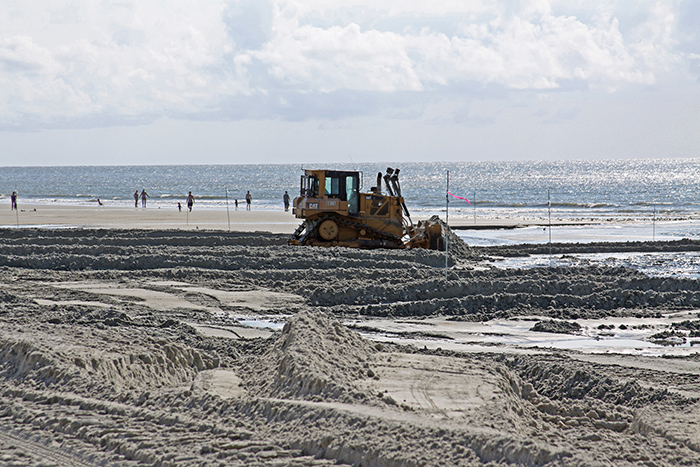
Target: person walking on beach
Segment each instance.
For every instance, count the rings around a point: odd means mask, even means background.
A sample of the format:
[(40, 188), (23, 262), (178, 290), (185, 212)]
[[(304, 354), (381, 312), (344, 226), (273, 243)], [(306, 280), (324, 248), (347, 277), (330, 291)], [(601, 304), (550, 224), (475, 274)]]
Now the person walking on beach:
[(283, 196), (283, 200), (285, 209), (285, 212), (288, 212), (289, 208), (290, 201), (290, 197), (287, 190), (284, 194)]
[(235, 208), (237, 212), (238, 209), (238, 200), (236, 199), (234, 200), (235, 204)]
[(190, 212), (192, 211), (192, 209), (194, 202), (194, 196), (193, 196), (191, 191), (190, 190), (187, 199), (187, 206)]
[(11, 210), (17, 210), (17, 195), (15, 191), (13, 191), (11, 197)]
[(139, 195), (139, 191), (137, 189), (135, 193), (134, 192), (135, 208), (138, 208)]
[(149, 196), (144, 189), (143, 191), (142, 189), (141, 195), (142, 207), (146, 209), (147, 199)]
[(249, 212), (251, 210), (252, 194), (251, 196), (250, 191), (247, 191), (246, 198), (246, 208)]

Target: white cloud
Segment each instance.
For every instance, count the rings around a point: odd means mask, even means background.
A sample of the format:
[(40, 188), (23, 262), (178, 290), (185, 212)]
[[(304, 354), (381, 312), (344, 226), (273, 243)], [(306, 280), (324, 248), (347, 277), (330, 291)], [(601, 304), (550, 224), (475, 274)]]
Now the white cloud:
[(278, 32), (273, 40), (259, 53), (254, 57), (270, 66), (275, 77), (283, 81), (298, 85), (303, 84), (305, 90), (327, 92), (343, 89), (389, 92), (400, 90), (420, 90), (422, 86), (419, 78), (414, 71), (414, 65), (408, 54), (405, 38), (392, 33), (384, 33), (376, 31), (362, 31), (358, 25), (352, 24), (343, 27), (335, 26), (325, 29), (308, 26), (301, 26), (292, 31)]
[(48, 107), (61, 105), (63, 114), (72, 117), (77, 117), (96, 110), (91, 106), (87, 96), (65, 83), (60, 77), (66, 67), (46, 48), (34, 43), (31, 37), (23, 36), (13, 36), (0, 39), (0, 83), (1, 107), (0, 122), (11, 125), (21, 125), (26, 118), (34, 121), (39, 120)]
[[(356, 23), (323, 27), (313, 25), (323, 23), (322, 18), (329, 11), (303, 10), (295, 3), (283, 4), (278, 8), (270, 39), (255, 57), (272, 71), (273, 76), (287, 84), (328, 92), (341, 89), (382, 92), (423, 90), (430, 86), (474, 81), (485, 84), (495, 83), (509, 88), (522, 89), (545, 89), (558, 87), (561, 80), (590, 80), (592, 84), (609, 88), (631, 83), (649, 83), (654, 81), (655, 66), (666, 64), (671, 53), (667, 39), (658, 35), (648, 38), (646, 48), (626, 43), (615, 18), (603, 13), (597, 22), (586, 24), (571, 16), (553, 15), (548, 1), (527, 2), (516, 12), (490, 11), (494, 18), (487, 22), (468, 22), (454, 11), (454, 21), (461, 34), (452, 36), (426, 28), (415, 32), (408, 26), (403, 34), (392, 30), (364, 29)], [(644, 27), (668, 29), (668, 16), (662, 18), (661, 24), (649, 23)], [(375, 14), (397, 15), (395, 7), (392, 13), (373, 10)], [(405, 9), (404, 14), (414, 18), (418, 13)], [(315, 21), (309, 21), (309, 15), (318, 15)], [(483, 14), (487, 10), (480, 8), (478, 13)], [(459, 13), (469, 13), (462, 7)]]
[(253, 0), (192, 2), (185, 0), (110, 3), (106, 2), (56, 0), (49, 2), (12, 2), (0, 12), (0, 126), (6, 129), (66, 125), (77, 119), (81, 125), (103, 125), (110, 121), (142, 121), (167, 116), (211, 115), (215, 118), (240, 118), (258, 115), (301, 119), (313, 116), (324, 104), (308, 100), (333, 93), (353, 93), (358, 102), (398, 92), (419, 96), (441, 89), (497, 86), (505, 90), (553, 90), (577, 81), (584, 88), (615, 90), (630, 85), (655, 83), (662, 74), (695, 59), (675, 49), (680, 3), (642, 0), (630, 6), (604, 0), (578, 0), (505, 2), (448, 0), (438, 2), (374, 0), (321, 1)]
[[(0, 114), (0, 122), (5, 126), (22, 125), (22, 114), (33, 124), (52, 126), (77, 117), (83, 120), (93, 115), (116, 119), (128, 119), (173, 113), (198, 112), (221, 92), (229, 92), (230, 85), (211, 71), (221, 65), (221, 54), (227, 50), (226, 34), (220, 19), (221, 5), (207, 8), (182, 2), (168, 2), (157, 7), (134, 4), (87, 3), (52, 2), (41, 11), (20, 4), (0, 15), (0, 32), (15, 31), (23, 35), (0, 36), (0, 55), (6, 59), (0, 77), (0, 100), (6, 110)], [(13, 53), (24, 57), (21, 62), (10, 63)]]

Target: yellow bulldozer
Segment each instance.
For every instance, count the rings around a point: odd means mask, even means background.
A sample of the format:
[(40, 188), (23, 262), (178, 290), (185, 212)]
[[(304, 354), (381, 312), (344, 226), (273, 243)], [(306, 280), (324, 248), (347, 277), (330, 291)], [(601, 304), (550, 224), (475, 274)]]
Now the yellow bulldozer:
[(376, 184), (369, 192), (361, 192), (362, 173), (358, 171), (305, 170), (301, 178), (300, 195), (293, 200), (293, 214), (304, 221), (291, 236), (288, 243), (294, 245), (337, 246), (357, 248), (425, 248), (445, 251), (445, 238), (442, 223), (435, 219), (413, 223), (403, 198), (399, 181), (399, 169), (387, 168), (385, 175), (378, 173)]

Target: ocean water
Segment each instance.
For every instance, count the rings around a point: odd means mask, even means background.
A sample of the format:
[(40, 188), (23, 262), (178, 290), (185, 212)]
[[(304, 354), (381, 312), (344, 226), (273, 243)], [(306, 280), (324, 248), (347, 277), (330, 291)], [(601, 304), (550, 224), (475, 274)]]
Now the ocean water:
[[(333, 164), (303, 167), (313, 169), (360, 170), (363, 174), (363, 189), (368, 190), (375, 182), (377, 172), (384, 171), (388, 165), (401, 169), (400, 182), (409, 210), (418, 217), (445, 212), (447, 176), (449, 170), (449, 191), (471, 202), (450, 198), (449, 218), (522, 218), (545, 219), (549, 216), (562, 219), (629, 220), (637, 221), (690, 219), (700, 215), (700, 159), (645, 159), (635, 160), (417, 163)], [(145, 189), (149, 195), (149, 207), (170, 207), (184, 202), (189, 190), (195, 195), (197, 208), (216, 208), (243, 198), (249, 189), (256, 209), (280, 209), (283, 192), (287, 189), (292, 197), (298, 193), (302, 167), (294, 164), (278, 165), (252, 165), (97, 166), (77, 167), (0, 167), (0, 199), (8, 199), (12, 191), (18, 191), (20, 202), (94, 205), (99, 198), (105, 205), (132, 206), (134, 191)]]

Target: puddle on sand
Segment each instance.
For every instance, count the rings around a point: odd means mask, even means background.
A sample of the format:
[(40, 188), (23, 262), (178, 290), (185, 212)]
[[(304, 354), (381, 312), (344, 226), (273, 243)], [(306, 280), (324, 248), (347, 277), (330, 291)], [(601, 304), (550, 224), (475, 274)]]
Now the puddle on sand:
[(365, 320), (349, 320), (344, 323), (355, 329), (365, 337), (376, 341), (393, 342), (430, 348), (463, 351), (493, 351), (534, 352), (538, 349), (557, 349), (578, 351), (584, 353), (619, 353), (649, 356), (676, 355), (686, 355), (700, 352), (700, 347), (687, 338), (683, 345), (669, 346), (649, 341), (650, 336), (668, 328), (672, 322), (688, 319), (687, 313), (651, 319), (625, 318), (616, 318), (589, 320), (575, 320), (583, 330), (576, 334), (565, 334), (530, 331), (539, 318), (515, 320), (494, 320), (481, 323), (449, 321), (437, 318), (419, 321)]
[[(441, 349), (465, 352), (495, 352), (536, 353), (544, 349), (572, 350), (587, 354), (610, 353), (648, 356), (687, 355), (700, 352), (700, 344), (688, 338), (681, 345), (664, 345), (649, 340), (650, 336), (670, 327), (671, 323), (697, 317), (697, 312), (684, 312), (657, 318), (610, 318), (590, 320), (575, 320), (583, 330), (577, 334), (565, 334), (530, 331), (540, 318), (509, 320), (503, 319), (484, 322), (468, 322), (450, 321), (440, 318), (419, 320), (362, 319), (340, 320), (367, 339), (379, 342), (389, 342), (433, 349)], [(252, 317), (230, 313), (226, 316), (235, 322), (235, 326), (208, 326), (214, 329), (229, 329), (240, 335), (242, 327), (250, 330), (248, 335), (231, 337), (258, 337), (271, 336), (273, 332), (282, 330), (288, 316)], [(199, 330), (207, 335), (212, 332), (205, 329)], [(197, 325), (198, 329), (207, 326)]]
[(272, 337), (275, 332), (281, 331), (284, 326), (288, 316), (283, 317), (284, 321), (280, 321), (280, 317), (256, 318), (238, 316), (232, 313), (228, 313), (226, 318), (231, 320), (231, 324), (227, 325), (219, 324), (206, 324), (191, 322), (186, 322), (203, 335), (211, 337), (221, 337), (239, 339), (268, 338)]
[(262, 329), (268, 329), (280, 331), (284, 328), (285, 322), (281, 322), (277, 320), (273, 321), (262, 319), (246, 319), (240, 320), (239, 318), (238, 322), (241, 326), (245, 326), (250, 327)]
[[(94, 281), (65, 282), (54, 287), (88, 292), (101, 296), (118, 297), (123, 300), (135, 302), (158, 311), (166, 312), (178, 309), (208, 311), (214, 318), (211, 323), (187, 322), (203, 334), (212, 337), (247, 338), (270, 337), (273, 333), (282, 329), (289, 315), (268, 314), (281, 309), (287, 311), (296, 309), (303, 300), (301, 296), (264, 290), (228, 291), (199, 287), (181, 281), (158, 281), (150, 284), (158, 287), (175, 289), (171, 291), (137, 287), (126, 287), (122, 284)], [(115, 306), (96, 301), (57, 301), (37, 299), (38, 304), (48, 306), (72, 304), (90, 306), (110, 307)], [(206, 306), (194, 303), (177, 292), (184, 292), (190, 294), (201, 294), (214, 298), (221, 306)], [(251, 314), (251, 311), (269, 313), (261, 315)]]

